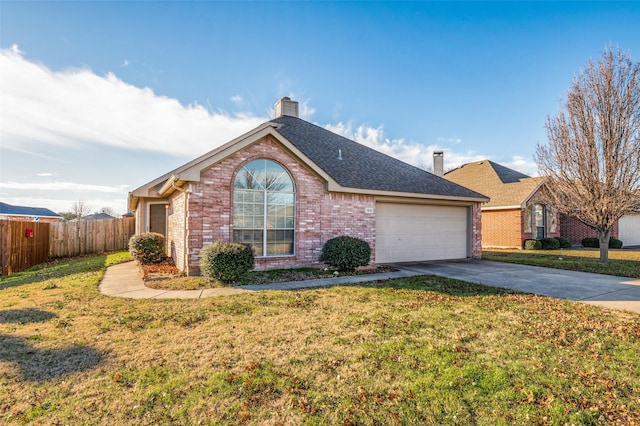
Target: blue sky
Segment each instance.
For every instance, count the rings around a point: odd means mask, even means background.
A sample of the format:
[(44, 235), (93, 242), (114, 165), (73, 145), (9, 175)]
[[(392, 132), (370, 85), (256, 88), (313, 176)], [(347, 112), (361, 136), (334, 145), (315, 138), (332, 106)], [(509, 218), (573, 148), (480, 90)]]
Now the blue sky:
[(433, 149), (445, 150), (445, 169), (487, 158), (532, 175), (538, 172), (532, 157), (537, 143), (545, 143), (544, 119), (557, 111), (573, 79), (590, 58), (596, 59), (609, 43), (629, 53), (636, 62), (640, 60), (639, 2), (76, 2), (1, 2), (0, 10), (0, 201), (66, 212), (75, 201), (83, 200), (96, 212), (105, 206), (124, 214), (127, 192), (230, 140), (271, 118), (274, 103), (284, 95), (300, 102), (303, 118), (420, 167), (430, 168)]

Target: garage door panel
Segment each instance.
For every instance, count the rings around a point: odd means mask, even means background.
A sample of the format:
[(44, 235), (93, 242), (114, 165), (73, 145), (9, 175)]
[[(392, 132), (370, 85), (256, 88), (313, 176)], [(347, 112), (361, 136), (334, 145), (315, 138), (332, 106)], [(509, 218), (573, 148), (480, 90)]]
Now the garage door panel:
[(640, 214), (636, 214), (632, 215), (626, 215), (622, 217), (619, 221), (619, 239), (622, 240), (625, 246), (631, 246), (640, 245)]
[(462, 207), (378, 203), (376, 207), (376, 262), (382, 263), (467, 258), (468, 244), (467, 234), (468, 220), (468, 208)]

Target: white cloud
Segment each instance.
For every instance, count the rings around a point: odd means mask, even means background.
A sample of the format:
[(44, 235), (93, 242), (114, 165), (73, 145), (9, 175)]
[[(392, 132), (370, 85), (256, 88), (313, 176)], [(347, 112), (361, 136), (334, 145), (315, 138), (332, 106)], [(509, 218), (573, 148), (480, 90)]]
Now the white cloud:
[(177, 100), (157, 95), (149, 88), (138, 88), (124, 82), (111, 72), (102, 77), (87, 69), (71, 69), (55, 72), (42, 65), (27, 60), (16, 45), (9, 49), (0, 50), (0, 89), (3, 99), (0, 108), (3, 123), (0, 133), (3, 149), (20, 150), (24, 152), (37, 150), (30, 148), (42, 144), (64, 147), (77, 147), (87, 144), (107, 145), (132, 150), (146, 150), (186, 156), (196, 156), (228, 141), (263, 122), (265, 118), (244, 114), (212, 113), (200, 104), (182, 105)]
[(48, 177), (53, 176), (53, 174), (48, 172), (40, 172), (42, 173), (38, 173), (37, 176), (42, 177)]
[[(329, 130), (405, 162), (424, 169), (431, 170), (433, 162), (433, 150), (444, 150), (444, 171), (453, 169), (467, 163), (488, 159), (492, 159), (491, 156), (481, 154), (472, 149), (465, 152), (459, 152), (449, 149), (444, 149), (439, 144), (427, 145), (415, 142), (408, 142), (403, 139), (390, 139), (385, 136), (383, 126), (373, 127), (365, 125), (360, 125), (354, 128), (353, 123), (339, 123), (324, 126)], [(529, 175), (535, 176), (536, 164), (519, 156), (515, 156), (510, 160), (506, 161), (492, 160)], [(438, 137), (438, 143), (456, 144), (462, 141), (458, 138), (444, 139)]]
[(43, 183), (39, 182), (0, 182), (0, 188), (4, 189), (21, 190), (57, 191), (70, 191), (91, 192), (114, 193), (127, 193), (128, 186), (121, 185), (115, 186), (95, 185), (70, 182), (56, 182)]
[(448, 138), (440, 137), (436, 139), (438, 143), (443, 144), (452, 145), (456, 145), (461, 143), (463, 141), (459, 138), (454, 137)]
[(506, 161), (495, 161), (502, 165), (521, 172), (530, 176), (538, 176), (539, 174), (537, 165), (532, 159), (528, 160), (521, 156), (513, 156), (510, 160)]
[(243, 97), (240, 95), (235, 95), (230, 98), (230, 102), (231, 101), (237, 104), (241, 104), (243, 101)]

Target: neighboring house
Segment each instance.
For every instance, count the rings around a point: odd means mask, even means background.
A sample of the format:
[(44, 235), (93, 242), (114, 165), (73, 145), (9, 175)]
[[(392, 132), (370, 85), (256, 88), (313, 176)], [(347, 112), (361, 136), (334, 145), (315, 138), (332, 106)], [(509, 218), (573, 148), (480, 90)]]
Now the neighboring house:
[(298, 118), (298, 103), (283, 97), (275, 106), (276, 117), (216, 149), (130, 192), (128, 200), (129, 209), (135, 211), (137, 233), (151, 231), (166, 234), (169, 253), (179, 269), (190, 275), (199, 274), (199, 249), (217, 240), (236, 241), (251, 245), (256, 255), (256, 269), (265, 269), (320, 265), (318, 259), (325, 241), (340, 235), (350, 235), (367, 241), (372, 247), (372, 262), (379, 263), (480, 257), (480, 204), (489, 200), (480, 194), (388, 156)]
[[(544, 178), (532, 177), (488, 160), (484, 160), (466, 164), (444, 174), (444, 178), (490, 197), (490, 201), (482, 206), (482, 248), (522, 248), (525, 240), (560, 236), (558, 212), (549, 205), (545, 194), (547, 189), (544, 183)], [(438, 156), (442, 154), (437, 151), (434, 155), (434, 166)], [(440, 172), (436, 167), (436, 175)]]
[(114, 219), (115, 217), (107, 213), (102, 212), (100, 213), (96, 213), (82, 217), (84, 218), (81, 219), (86, 220), (97, 220), (110, 219)]
[[(573, 245), (580, 245), (584, 238), (597, 238), (598, 235), (596, 230), (588, 226), (571, 216), (564, 214), (560, 214), (560, 230), (562, 236), (571, 240)], [(622, 218), (614, 223), (611, 234), (611, 238), (619, 238), (619, 227), (622, 222)], [(625, 245), (630, 245), (626, 241), (622, 240)]]
[(63, 217), (47, 208), (42, 208), (10, 205), (6, 203), (0, 202), (0, 220), (25, 221), (37, 221), (50, 223), (51, 222), (59, 222)]
[(618, 238), (622, 241), (625, 246), (640, 246), (640, 210), (638, 212), (621, 217), (618, 222)]

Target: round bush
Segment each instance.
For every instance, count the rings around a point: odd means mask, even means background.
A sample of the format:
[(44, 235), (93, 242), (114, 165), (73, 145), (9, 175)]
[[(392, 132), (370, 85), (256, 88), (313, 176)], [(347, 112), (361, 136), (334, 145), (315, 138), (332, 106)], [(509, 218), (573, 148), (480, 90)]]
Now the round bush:
[(129, 241), (129, 251), (132, 257), (137, 261), (143, 264), (159, 263), (166, 259), (165, 242), (165, 238), (162, 234), (156, 233), (148, 232), (132, 236)]
[(524, 249), (527, 250), (541, 250), (542, 248), (542, 244), (539, 240), (533, 239), (526, 239), (524, 242)]
[(554, 250), (560, 248), (560, 244), (558, 240), (554, 238), (544, 238), (540, 240), (542, 247), (543, 250)]
[(354, 237), (344, 236), (339, 236), (327, 241), (323, 247), (319, 260), (341, 271), (351, 271), (360, 266), (365, 266), (369, 264), (371, 253), (371, 249), (369, 245), (366, 241)]
[(621, 240), (613, 238), (612, 237), (609, 241), (609, 248), (615, 249), (619, 249), (623, 247), (623, 243)]
[(561, 248), (570, 248), (572, 245), (572, 243), (570, 239), (563, 237), (557, 237), (556, 240), (558, 240), (560, 249)]
[(599, 248), (599, 242), (598, 238), (594, 238), (590, 237), (588, 238), (584, 238), (581, 242), (581, 243), (583, 247), (592, 248)]
[(216, 279), (224, 283), (232, 283), (237, 281), (245, 275), (250, 270), (254, 267), (254, 254), (252, 248), (245, 244), (226, 242), (218, 240), (200, 250), (200, 266), (201, 274), (206, 277), (212, 279)]

